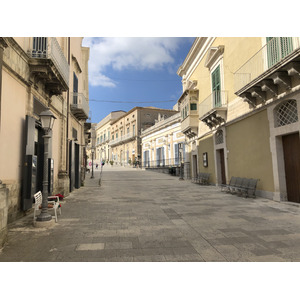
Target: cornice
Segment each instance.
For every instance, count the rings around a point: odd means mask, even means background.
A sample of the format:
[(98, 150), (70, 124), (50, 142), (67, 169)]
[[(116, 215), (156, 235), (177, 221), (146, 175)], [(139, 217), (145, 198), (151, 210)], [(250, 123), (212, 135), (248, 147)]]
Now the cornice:
[(183, 63), (179, 68), (177, 72), (178, 75), (182, 77), (185, 76), (187, 80), (191, 75), (195, 68), (199, 63), (205, 54), (212, 43), (215, 39), (215, 37), (200, 37), (196, 38), (190, 50)]

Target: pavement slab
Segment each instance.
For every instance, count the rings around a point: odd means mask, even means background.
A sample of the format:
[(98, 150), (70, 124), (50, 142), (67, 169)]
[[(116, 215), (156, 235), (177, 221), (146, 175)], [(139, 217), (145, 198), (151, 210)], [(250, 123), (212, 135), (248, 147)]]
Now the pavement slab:
[(33, 226), (33, 215), (29, 214), (8, 226), (8, 240), (0, 252), (0, 262), (139, 262), (281, 262), (300, 261), (300, 205), (283, 202), (276, 202), (265, 198), (248, 199), (224, 193), (216, 186), (202, 186), (165, 174), (133, 168), (104, 166), (100, 187), (99, 182), (100, 171), (96, 169), (94, 180), (87, 174), (85, 185), (79, 189), (73, 191), (62, 203), (62, 215), (58, 215), (58, 222), (48, 228), (37, 228)]

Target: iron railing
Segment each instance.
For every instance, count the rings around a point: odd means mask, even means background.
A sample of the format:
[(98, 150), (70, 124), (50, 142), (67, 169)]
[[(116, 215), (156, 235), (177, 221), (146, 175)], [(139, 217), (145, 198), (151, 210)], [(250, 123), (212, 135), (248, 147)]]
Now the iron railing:
[(213, 93), (209, 95), (206, 99), (199, 104), (199, 117), (201, 118), (211, 110), (215, 108), (224, 107), (228, 106), (227, 105), (227, 91), (214, 91)]
[(75, 108), (83, 110), (86, 116), (90, 115), (89, 114), (89, 103), (87, 99), (85, 97), (83, 93), (71, 93), (71, 97), (73, 98), (73, 103), (71, 104), (73, 108)]
[(57, 42), (56, 38), (52, 37), (33, 37), (32, 47), (28, 53), (30, 57), (40, 59), (51, 59), (53, 63), (63, 78), (68, 87), (69, 85), (69, 65), (58, 42)]
[(175, 158), (166, 159), (154, 160), (143, 161), (142, 163), (142, 167), (147, 168), (151, 168), (168, 167), (173, 167), (180, 166), (180, 161), (179, 157), (175, 157)]
[(124, 142), (130, 139), (135, 137), (137, 135), (133, 132), (131, 132), (127, 134), (114, 139), (115, 140), (110, 140), (109, 144), (110, 146), (113, 145), (117, 144), (121, 142)]
[(284, 58), (294, 51), (300, 47), (300, 43), (299, 38), (283, 37), (275, 37), (268, 41), (265, 45), (234, 73), (234, 84), (235, 92), (237, 92), (256, 78), (263, 74), (266, 71), (274, 66)]

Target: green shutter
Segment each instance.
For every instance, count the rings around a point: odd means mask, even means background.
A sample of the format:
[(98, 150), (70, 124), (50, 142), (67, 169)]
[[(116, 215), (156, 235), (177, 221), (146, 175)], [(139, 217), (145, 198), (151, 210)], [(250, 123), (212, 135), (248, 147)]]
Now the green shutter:
[(292, 42), (292, 38), (290, 37), (282, 37), (278, 38), (274, 37), (268, 37), (266, 38), (267, 42), (267, 47), (268, 63), (268, 67), (270, 68), (290, 53), (292, 52), (293, 48)]
[(220, 92), (221, 88), (220, 71), (220, 66), (218, 66), (212, 73), (212, 83), (213, 99), (213, 103), (214, 107), (218, 107), (221, 106), (221, 101)]

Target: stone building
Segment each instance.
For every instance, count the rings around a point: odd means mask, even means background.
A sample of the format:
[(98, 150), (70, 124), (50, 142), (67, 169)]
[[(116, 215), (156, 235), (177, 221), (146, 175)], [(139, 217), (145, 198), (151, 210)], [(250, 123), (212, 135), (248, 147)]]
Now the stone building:
[(85, 128), (84, 124), (89, 115), (88, 90), (88, 70), (89, 48), (82, 47), (82, 38), (71, 37), (24, 37), (16, 38), (6, 37), (0, 39), (0, 179), (2, 183), (1, 187), (6, 189), (7, 200), (3, 200), (1, 195), (0, 213), (1, 217), (1, 225), (0, 232), (5, 230), (6, 224), (21, 216), (32, 207), (32, 197), (35, 192), (42, 190), (43, 158), (43, 132), (40, 121), (40, 113), (49, 108), (56, 118), (52, 132), (49, 153), (49, 193), (60, 193), (66, 196), (75, 188), (80, 188), (84, 174)]
[[(149, 169), (160, 169), (163, 171), (168, 172), (170, 167), (179, 167), (181, 163), (185, 160), (185, 135), (181, 131), (181, 114), (178, 112), (170, 117), (166, 118), (159, 116), (154, 125), (145, 130), (143, 130), (141, 134), (142, 150), (142, 167)], [(182, 153), (180, 153), (180, 149), (182, 149)]]
[(96, 137), (95, 146), (96, 147), (95, 152), (95, 158), (98, 163), (99, 163), (103, 160), (108, 162), (111, 158), (111, 152), (109, 144), (110, 138), (110, 128), (112, 123), (127, 112), (121, 110), (119, 111), (113, 111), (98, 123), (95, 128), (96, 134), (95, 132)]
[(109, 145), (111, 149), (111, 159), (115, 164), (122, 165), (131, 165), (137, 162), (140, 164), (142, 152), (141, 145), (141, 135), (142, 131), (154, 125), (159, 115), (163, 116), (165, 118), (169, 117), (177, 113), (177, 111), (152, 107), (135, 107), (111, 123), (110, 136), (110, 140)]
[(187, 138), (187, 152), (186, 161), (191, 167), (191, 176), (195, 177), (198, 172), (206, 172), (211, 174), (209, 183), (219, 185), (228, 182), (232, 176), (259, 179), (257, 187), (257, 195), (280, 201), (300, 202), (300, 150), (299, 135), (300, 125), (299, 121), (300, 93), (300, 41), (298, 37), (237, 37), (233, 38), (199, 37), (194, 42), (187, 56), (177, 72), (182, 78), (183, 92), (178, 102), (178, 106), (181, 113), (181, 130)]

